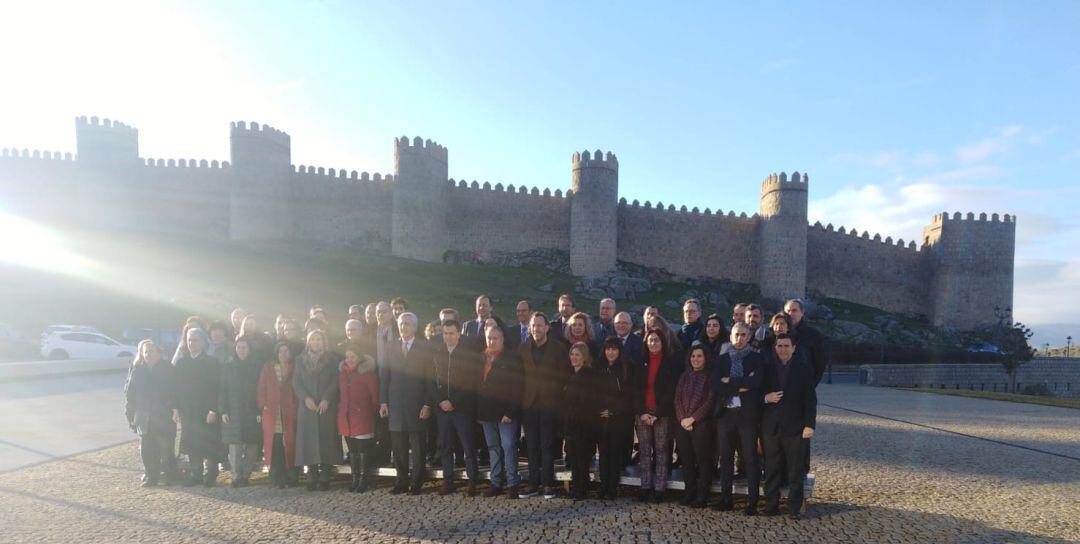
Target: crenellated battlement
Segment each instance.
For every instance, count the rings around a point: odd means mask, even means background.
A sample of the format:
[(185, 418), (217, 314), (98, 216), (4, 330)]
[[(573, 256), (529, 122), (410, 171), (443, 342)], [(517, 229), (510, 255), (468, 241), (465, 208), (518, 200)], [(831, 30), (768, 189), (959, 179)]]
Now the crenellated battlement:
[(414, 137), (411, 141), (406, 135), (395, 139), (395, 151), (399, 153), (416, 153), (423, 152), (444, 163), (448, 163), (448, 152), (447, 148), (429, 139), (425, 140), (418, 136)]
[(388, 183), (393, 181), (395, 177), (391, 174), (371, 173), (365, 171), (359, 172), (355, 170), (338, 169), (305, 165), (293, 165), (293, 173), (307, 177), (316, 177), (335, 180), (359, 182), (371, 182)]
[(572, 157), (572, 161), (573, 169), (590, 168), (603, 168), (611, 170), (618, 171), (618, 161), (616, 155), (610, 152), (604, 153), (599, 150), (592, 152), (586, 150), (582, 152), (575, 152)]
[(185, 159), (176, 159), (144, 158), (142, 166), (158, 168), (181, 168), (204, 169), (227, 169), (231, 167), (229, 161)]
[(260, 138), (287, 147), (291, 147), (291, 139), (289, 134), (285, 132), (264, 124), (261, 125), (256, 122), (237, 121), (230, 124), (230, 136), (247, 136)]
[(932, 223), (936, 224), (940, 224), (952, 221), (962, 222), (989, 223), (999, 223), (1015, 225), (1015, 217), (1007, 213), (1000, 217), (998, 213), (993, 213), (988, 216), (985, 212), (980, 213), (977, 218), (973, 212), (968, 212), (965, 216), (958, 212), (954, 212), (951, 216), (947, 211), (940, 214), (935, 214), (932, 218)]
[(137, 137), (138, 132), (136, 128), (121, 122), (112, 120), (107, 118), (101, 119), (95, 116), (89, 117), (85, 116), (76, 117), (76, 129), (106, 130)]
[(0, 152), (0, 158), (7, 159), (51, 160), (54, 161), (73, 161), (77, 159), (72, 153), (46, 150), (36, 150), (9, 148), (3, 148)]
[(922, 249), (917, 246), (913, 239), (907, 243), (901, 238), (894, 241), (891, 236), (887, 236), (883, 239), (881, 234), (875, 234), (871, 236), (870, 232), (863, 230), (861, 235), (857, 229), (851, 229), (849, 230), (842, 226), (837, 229), (830, 223), (824, 226), (819, 220), (809, 227), (813, 231), (840, 236), (851, 239), (862, 240), (869, 242), (874, 242), (886, 246), (895, 247), (899, 249), (908, 250), (918, 252)]
[(785, 172), (775, 173), (768, 175), (763, 181), (761, 187), (761, 194), (763, 196), (774, 191), (784, 190), (799, 191), (808, 191), (808, 175), (800, 173), (796, 171), (791, 176), (790, 180)]

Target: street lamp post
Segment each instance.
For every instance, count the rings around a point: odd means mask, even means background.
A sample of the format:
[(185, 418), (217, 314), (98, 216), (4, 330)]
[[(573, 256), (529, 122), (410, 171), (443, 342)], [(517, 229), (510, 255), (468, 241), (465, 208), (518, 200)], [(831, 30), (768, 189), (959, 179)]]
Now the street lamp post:
[(1066, 337), (1066, 341), (1067, 339), (1067, 348), (1066, 357), (1071, 357), (1071, 343), (1072, 339), (1071, 335)]

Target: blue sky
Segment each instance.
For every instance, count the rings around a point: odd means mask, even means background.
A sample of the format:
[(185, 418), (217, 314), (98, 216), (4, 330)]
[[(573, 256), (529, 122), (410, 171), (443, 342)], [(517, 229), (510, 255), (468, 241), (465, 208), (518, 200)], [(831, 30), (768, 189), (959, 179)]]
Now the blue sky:
[(758, 184), (770, 172), (799, 170), (811, 174), (811, 219), (907, 239), (917, 238), (933, 213), (944, 211), (1016, 213), (1018, 220), (1016, 315), (1053, 337), (1080, 333), (1075, 312), (1080, 300), (1080, 225), (1074, 215), (1080, 169), (1080, 5), (1074, 2), (792, 3), (764, 10), (712, 3), (589, 2), (585, 3), (436, 2), (34, 2), (9, 7), (0, 25), (0, 40), (7, 68), (0, 94), (0, 146), (74, 150), (73, 116), (85, 114), (119, 119), (139, 127), (144, 157), (226, 159), (228, 121), (257, 119), (292, 133), (294, 163), (380, 172), (392, 169), (392, 137), (421, 135), (448, 146), (452, 178), (565, 189), (570, 183), (570, 154), (579, 149), (611, 150), (620, 157), (620, 193), (627, 198), (752, 213), (758, 209)]

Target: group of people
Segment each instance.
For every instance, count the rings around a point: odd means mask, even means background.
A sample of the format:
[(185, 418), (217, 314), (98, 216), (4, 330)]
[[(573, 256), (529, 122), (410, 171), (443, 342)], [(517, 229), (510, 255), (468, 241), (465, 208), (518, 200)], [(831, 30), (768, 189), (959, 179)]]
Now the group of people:
[[(603, 299), (596, 319), (577, 310), (570, 294), (558, 297), (558, 314), (553, 320), (524, 299), (515, 305), (516, 322), (508, 324), (494, 314), (489, 296), (476, 297), (474, 318), (463, 319), (449, 307), (423, 328), (404, 299), (350, 306), (342, 338), (333, 334), (322, 306), (312, 307), (304, 324), (279, 315), (271, 332), (262, 332), (255, 316), (237, 308), (226, 322), (207, 323), (194, 315), (185, 323), (180, 344), (170, 362), (151, 340), (141, 342), (125, 387), (128, 424), (140, 435), (145, 487), (165, 483), (214, 485), (222, 465), (232, 471), (231, 486), (245, 486), (258, 463), (269, 467), (269, 482), (274, 489), (298, 484), (303, 466), (308, 490), (329, 489), (335, 466), (344, 463), (343, 438), (352, 475), (349, 491), (362, 492), (372, 487), (377, 467), (392, 463), (396, 476), (391, 493), (420, 494), (427, 461), (443, 468), (439, 496), (455, 493), (455, 467), (465, 465), (465, 496), (478, 495), (479, 464), (490, 464), (490, 483), (483, 496), (557, 497), (555, 466), (560, 458), (571, 471), (570, 499), (588, 499), (594, 458), (598, 457), (599, 499), (615, 499), (623, 471), (636, 460), (641, 482), (637, 500), (663, 502), (673, 464), (681, 466), (685, 488), (681, 504), (706, 508), (717, 469), (722, 489), (714, 509), (734, 510), (733, 481), (744, 475), (749, 496), (743, 513), (755, 515), (764, 471), (765, 514), (778, 514), (781, 486), (789, 486), (788, 515), (799, 517), (816, 415), (815, 387), (824, 373), (824, 337), (803, 320), (803, 302), (790, 299), (765, 327), (761, 305), (736, 304), (729, 329), (718, 314), (703, 318), (699, 300), (684, 301), (682, 326), (671, 326), (654, 306), (646, 309), (636, 332), (631, 314), (616, 311), (615, 300)], [(189, 457), (188, 477), (182, 479), (173, 447), (180, 424), (179, 452)], [(519, 444), (523, 444), (528, 477), (519, 479)]]

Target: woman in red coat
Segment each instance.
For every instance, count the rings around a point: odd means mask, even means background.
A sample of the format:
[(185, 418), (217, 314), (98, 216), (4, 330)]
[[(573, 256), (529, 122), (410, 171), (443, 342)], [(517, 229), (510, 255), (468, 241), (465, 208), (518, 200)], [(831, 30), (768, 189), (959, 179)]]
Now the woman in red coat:
[(339, 386), (340, 396), (337, 421), (338, 431), (344, 437), (348, 447), (352, 476), (352, 483), (349, 492), (362, 492), (368, 490), (373, 468), (373, 453), (375, 430), (375, 417), (380, 406), (379, 395), (379, 384), (375, 361), (370, 355), (361, 353), (358, 347), (351, 345), (345, 350), (342, 366), (339, 375)]
[(293, 388), (293, 354), (287, 342), (279, 342), (275, 347), (275, 359), (266, 363), (261, 370), (258, 389), (258, 404), (261, 408), (261, 422), (263, 430), (263, 450), (265, 457), (264, 464), (270, 467), (270, 486), (280, 488), (295, 485), (298, 475), (294, 465), (296, 416), (297, 412), (296, 399)]

